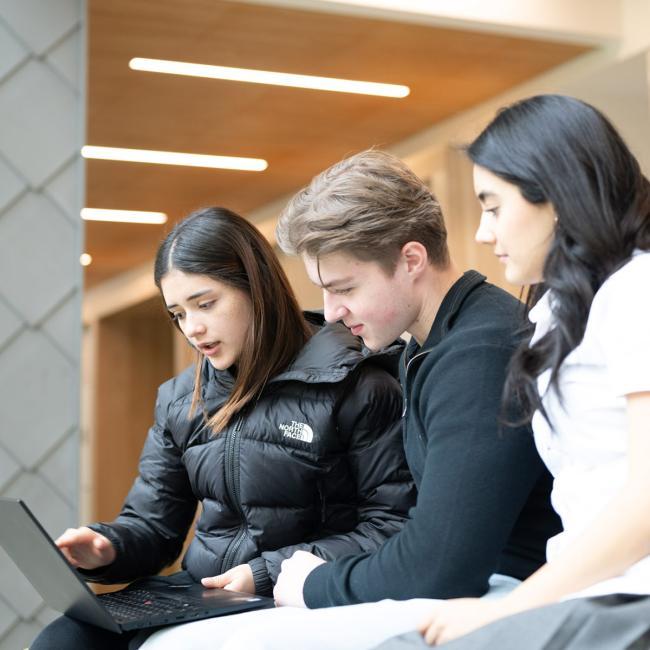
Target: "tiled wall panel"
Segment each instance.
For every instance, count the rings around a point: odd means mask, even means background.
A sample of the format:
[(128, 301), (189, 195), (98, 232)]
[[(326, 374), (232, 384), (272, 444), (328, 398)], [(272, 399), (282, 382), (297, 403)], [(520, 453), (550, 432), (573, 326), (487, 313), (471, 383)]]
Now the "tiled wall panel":
[[(83, 199), (83, 167), (79, 154), (84, 132), (85, 8), (84, 0), (3, 0), (0, 4), (0, 214), (0, 495), (23, 497), (53, 536), (77, 522), (79, 459), (79, 367), (81, 332), (80, 310), (82, 274), (79, 260), (84, 235), (79, 214)], [(27, 647), (37, 632), (55, 616), (0, 548), (0, 650), (14, 650)]]

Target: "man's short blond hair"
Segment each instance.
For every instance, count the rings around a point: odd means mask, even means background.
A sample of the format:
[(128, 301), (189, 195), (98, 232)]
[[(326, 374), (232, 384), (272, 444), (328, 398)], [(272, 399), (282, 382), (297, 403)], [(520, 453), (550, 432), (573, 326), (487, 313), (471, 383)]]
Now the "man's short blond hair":
[(372, 148), (345, 159), (313, 178), (310, 184), (292, 198), (280, 216), (276, 232), (278, 244), (285, 253), (317, 258), (335, 252), (343, 252), (365, 261), (376, 261), (392, 276), (402, 246), (409, 241), (418, 241), (426, 248), (430, 263), (444, 269), (449, 264), (447, 234), (440, 206), (430, 190), (398, 157)]

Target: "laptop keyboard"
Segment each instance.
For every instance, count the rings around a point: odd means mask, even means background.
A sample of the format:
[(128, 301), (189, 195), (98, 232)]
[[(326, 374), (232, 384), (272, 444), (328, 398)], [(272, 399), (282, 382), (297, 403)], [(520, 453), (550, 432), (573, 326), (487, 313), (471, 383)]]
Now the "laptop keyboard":
[(115, 593), (107, 593), (98, 597), (116, 619), (125, 621), (174, 615), (184, 618), (190, 618), (206, 610), (205, 603), (184, 598), (172, 599), (143, 589), (134, 589)]

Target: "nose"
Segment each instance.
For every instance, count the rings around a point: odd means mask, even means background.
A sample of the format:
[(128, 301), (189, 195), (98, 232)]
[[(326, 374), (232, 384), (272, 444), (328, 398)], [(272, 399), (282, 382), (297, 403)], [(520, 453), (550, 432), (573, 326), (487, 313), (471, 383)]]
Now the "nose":
[(480, 219), (479, 226), (475, 234), (475, 242), (482, 244), (495, 244), (495, 237), (493, 228), (492, 217), (483, 212)]
[(336, 322), (342, 319), (348, 312), (348, 311), (341, 301), (341, 297), (326, 290), (323, 290), (323, 296), (324, 314), (326, 322)]
[(187, 338), (195, 338), (204, 334), (206, 330), (203, 320), (198, 314), (186, 313), (184, 320), (182, 322), (182, 326), (183, 332)]

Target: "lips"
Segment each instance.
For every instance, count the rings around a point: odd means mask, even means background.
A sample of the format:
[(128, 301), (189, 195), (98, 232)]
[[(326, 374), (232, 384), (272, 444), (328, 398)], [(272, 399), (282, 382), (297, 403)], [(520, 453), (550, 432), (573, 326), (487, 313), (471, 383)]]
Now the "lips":
[(219, 340), (214, 342), (210, 342), (198, 344), (196, 346), (199, 351), (204, 355), (209, 357), (213, 355), (217, 352), (220, 345)]
[(356, 324), (358, 325), (350, 326), (350, 328), (349, 328), (352, 335), (357, 336), (359, 335), (363, 328), (363, 324)]

